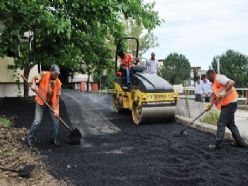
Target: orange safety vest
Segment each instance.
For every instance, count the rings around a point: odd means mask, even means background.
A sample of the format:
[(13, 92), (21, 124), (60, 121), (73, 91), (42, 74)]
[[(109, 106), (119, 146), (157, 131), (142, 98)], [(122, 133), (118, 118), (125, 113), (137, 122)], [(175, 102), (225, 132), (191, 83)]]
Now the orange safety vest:
[(125, 54), (124, 58), (121, 58), (121, 66), (122, 64), (124, 68), (131, 68), (132, 64), (133, 58), (131, 54)]
[[(41, 80), (40, 80), (38, 92), (44, 99), (46, 99), (49, 87), (50, 77), (51, 73), (49, 72), (45, 72), (45, 73)], [(57, 101), (57, 97), (61, 88), (62, 82), (57, 78), (55, 82), (54, 89), (51, 101), (51, 105), (54, 111), (54, 112), (59, 113), (59, 98)], [(38, 104), (43, 105), (44, 105), (44, 103), (42, 99), (37, 95), (35, 98)]]
[[(227, 105), (232, 102), (236, 99), (237, 99), (238, 95), (238, 94), (235, 88), (233, 87), (231, 91), (228, 93), (227, 93), (228, 95), (224, 98), (219, 101), (218, 100), (215, 104), (217, 109), (221, 109), (221, 106), (223, 106)], [(221, 91), (225, 88), (225, 85), (221, 84), (215, 80), (214, 79), (213, 87), (213, 91), (215, 96), (217, 97)]]

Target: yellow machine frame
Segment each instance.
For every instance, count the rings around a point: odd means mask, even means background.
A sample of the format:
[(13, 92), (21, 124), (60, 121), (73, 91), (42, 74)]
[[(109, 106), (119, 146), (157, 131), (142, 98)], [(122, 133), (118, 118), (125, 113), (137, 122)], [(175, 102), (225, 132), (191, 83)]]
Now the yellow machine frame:
[[(133, 120), (135, 124), (139, 124), (142, 122), (142, 118), (146, 115), (148, 115), (152, 117), (152, 119), (156, 119), (162, 116), (168, 119), (172, 117), (172, 119), (174, 118), (176, 105), (178, 98), (178, 92), (174, 92), (150, 93), (146, 93), (142, 92), (138, 89), (129, 90), (123, 89), (121, 85), (117, 82), (115, 82), (113, 97), (113, 107), (116, 112), (119, 112), (124, 109), (132, 111), (132, 114)], [(135, 38), (129, 37), (125, 37), (127, 38), (122, 38), (119, 42), (124, 39), (132, 39), (136, 40), (137, 44), (136, 54), (136, 58), (138, 58), (139, 43), (137, 39)], [(117, 70), (117, 50), (116, 52), (116, 72)]]

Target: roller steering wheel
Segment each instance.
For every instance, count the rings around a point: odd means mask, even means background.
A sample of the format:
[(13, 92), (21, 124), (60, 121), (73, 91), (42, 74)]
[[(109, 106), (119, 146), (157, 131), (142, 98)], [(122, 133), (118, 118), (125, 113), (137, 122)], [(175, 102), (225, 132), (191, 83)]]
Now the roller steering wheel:
[(135, 65), (136, 65), (140, 62), (139, 59), (140, 58), (133, 58), (132, 64), (133, 63)]

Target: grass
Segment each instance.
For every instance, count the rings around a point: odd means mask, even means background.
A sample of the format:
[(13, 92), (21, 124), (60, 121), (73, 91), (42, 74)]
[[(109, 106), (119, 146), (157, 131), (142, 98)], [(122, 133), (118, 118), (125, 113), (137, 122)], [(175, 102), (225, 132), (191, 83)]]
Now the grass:
[(6, 127), (11, 127), (12, 123), (9, 119), (3, 116), (0, 116), (0, 128), (1, 126)]
[(200, 121), (206, 123), (214, 125), (217, 125), (217, 121), (218, 121), (220, 115), (220, 111), (218, 110), (212, 110), (208, 112)]

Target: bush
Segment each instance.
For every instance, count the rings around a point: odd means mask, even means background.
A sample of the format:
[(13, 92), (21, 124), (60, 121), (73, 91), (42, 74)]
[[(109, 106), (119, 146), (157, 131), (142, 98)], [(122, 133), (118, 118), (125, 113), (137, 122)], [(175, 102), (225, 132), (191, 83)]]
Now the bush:
[(1, 126), (6, 127), (10, 127), (12, 124), (12, 122), (7, 118), (3, 116), (1, 116), (0, 119), (0, 128)]
[(218, 120), (220, 115), (220, 111), (218, 110), (212, 110), (208, 112), (200, 121), (206, 123), (214, 125), (217, 125)]

